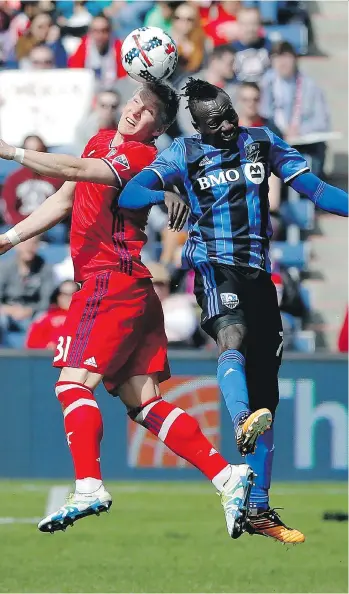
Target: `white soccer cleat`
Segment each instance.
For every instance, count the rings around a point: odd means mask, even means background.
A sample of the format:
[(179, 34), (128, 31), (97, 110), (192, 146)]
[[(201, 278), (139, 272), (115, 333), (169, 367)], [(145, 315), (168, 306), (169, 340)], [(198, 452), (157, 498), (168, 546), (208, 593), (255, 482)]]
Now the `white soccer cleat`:
[(56, 531), (64, 531), (68, 526), (72, 526), (74, 522), (90, 515), (98, 515), (102, 512), (107, 512), (112, 504), (112, 500), (111, 496), (102, 485), (98, 490), (91, 494), (86, 494), (76, 493), (72, 494), (67, 498), (67, 502), (57, 511), (41, 520), (38, 525), (39, 531), (53, 533)]
[(231, 465), (231, 476), (225, 484), (223, 490), (220, 495), (221, 497), (221, 503), (224, 509), (228, 533), (234, 539), (239, 538), (245, 530), (248, 507), (250, 494), (253, 483), (254, 475), (252, 468), (245, 464), (240, 465)]

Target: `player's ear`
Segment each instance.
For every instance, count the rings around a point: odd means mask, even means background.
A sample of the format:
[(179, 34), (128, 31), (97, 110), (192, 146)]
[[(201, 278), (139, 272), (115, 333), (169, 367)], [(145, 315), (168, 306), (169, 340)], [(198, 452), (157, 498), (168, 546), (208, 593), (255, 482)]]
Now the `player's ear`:
[(155, 130), (153, 134), (154, 138), (155, 139), (156, 139), (161, 135), (166, 132), (167, 128), (167, 126), (162, 126)]

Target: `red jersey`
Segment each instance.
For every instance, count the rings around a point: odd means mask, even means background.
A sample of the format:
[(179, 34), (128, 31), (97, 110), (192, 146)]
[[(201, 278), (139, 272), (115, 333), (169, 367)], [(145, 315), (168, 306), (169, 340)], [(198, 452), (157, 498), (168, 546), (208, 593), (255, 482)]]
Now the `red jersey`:
[(139, 278), (152, 276), (141, 261), (140, 253), (147, 240), (144, 230), (147, 222), (149, 208), (134, 210), (122, 209), (117, 206), (117, 198), (124, 185), (153, 161), (156, 155), (156, 147), (132, 141), (127, 142), (115, 147), (110, 146), (115, 135), (115, 130), (100, 132), (89, 141), (81, 157), (102, 158), (115, 173), (115, 187), (87, 182), (78, 182), (76, 186), (71, 229), (71, 251), (76, 281), (80, 282), (102, 271), (115, 270)]
[(30, 349), (54, 349), (57, 344), (67, 317), (67, 310), (62, 309), (54, 305), (49, 308), (49, 310), (33, 322), (29, 328), (25, 346)]

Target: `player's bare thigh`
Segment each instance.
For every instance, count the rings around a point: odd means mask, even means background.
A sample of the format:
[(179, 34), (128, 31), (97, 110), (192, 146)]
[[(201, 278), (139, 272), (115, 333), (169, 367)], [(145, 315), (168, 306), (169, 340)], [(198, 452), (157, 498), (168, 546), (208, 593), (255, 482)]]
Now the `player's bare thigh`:
[(119, 389), (119, 397), (128, 409), (136, 408), (143, 405), (143, 404), (156, 397), (160, 397), (160, 388), (159, 386), (158, 373), (147, 375), (141, 375), (132, 377), (122, 384)]
[[(155, 373), (150, 375), (135, 376), (129, 379), (120, 386), (119, 391), (119, 396), (122, 402), (129, 408), (136, 408), (155, 397), (160, 397), (160, 391), (158, 375)], [(61, 371), (59, 381), (80, 383), (89, 387), (92, 391), (95, 390), (104, 377), (100, 374), (91, 372), (85, 369), (65, 367)]]
[(91, 372), (83, 368), (63, 367), (59, 377), (59, 381), (79, 383), (85, 385), (92, 390), (95, 390), (103, 378), (102, 374)]

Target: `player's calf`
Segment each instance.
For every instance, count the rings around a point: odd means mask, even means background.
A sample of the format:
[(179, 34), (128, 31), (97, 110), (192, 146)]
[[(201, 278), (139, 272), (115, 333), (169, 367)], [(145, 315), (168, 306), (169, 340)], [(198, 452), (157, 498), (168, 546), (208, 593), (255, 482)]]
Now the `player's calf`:
[(55, 512), (47, 516), (39, 523), (38, 527), (41, 531), (53, 533), (58, 530), (64, 530), (78, 520), (91, 515), (98, 515), (102, 512), (108, 511), (112, 503), (111, 495), (105, 490), (102, 481), (100, 463), (100, 445), (103, 434), (103, 424), (101, 414), (91, 389), (85, 385), (72, 381), (59, 381), (56, 385), (56, 395), (61, 404), (64, 418), (64, 425), (68, 444), (74, 465), (76, 482), (76, 491), (68, 499), (66, 503)]
[(210, 480), (220, 493), (225, 515), (228, 532), (232, 538), (237, 538), (244, 532), (251, 488), (254, 474), (252, 470), (248, 465), (232, 466), (224, 459), (203, 434), (196, 419), (190, 416), (186, 412), (158, 396), (140, 406), (129, 411), (130, 418), (143, 426), (165, 443), (173, 452), (189, 462), (196, 467)]

